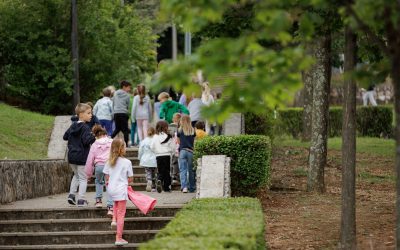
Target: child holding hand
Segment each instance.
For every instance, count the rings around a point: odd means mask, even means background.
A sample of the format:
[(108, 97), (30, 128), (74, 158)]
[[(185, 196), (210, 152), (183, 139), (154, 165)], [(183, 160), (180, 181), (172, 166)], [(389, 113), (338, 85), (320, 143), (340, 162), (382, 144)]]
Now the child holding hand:
[(114, 209), (113, 218), (111, 224), (112, 229), (117, 228), (115, 245), (120, 246), (128, 244), (126, 240), (122, 239), (123, 230), (124, 226), (124, 221), (126, 210), (126, 203), (128, 199), (128, 187), (129, 183), (133, 181), (133, 174), (132, 165), (131, 161), (125, 158), (126, 148), (124, 140), (115, 138), (111, 145), (111, 149), (109, 159), (105, 166), (103, 173), (105, 174), (107, 189), (108, 194), (110, 199), (114, 200)]

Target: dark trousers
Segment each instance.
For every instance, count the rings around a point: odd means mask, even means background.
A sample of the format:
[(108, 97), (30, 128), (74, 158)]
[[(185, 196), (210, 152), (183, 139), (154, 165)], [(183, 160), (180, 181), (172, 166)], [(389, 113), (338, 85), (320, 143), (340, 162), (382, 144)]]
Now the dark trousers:
[(159, 179), (162, 183), (164, 192), (165, 191), (169, 191), (170, 189), (171, 182), (170, 169), (171, 160), (170, 156), (157, 156), (156, 159), (157, 163), (158, 175), (158, 181)]
[(116, 113), (115, 115), (114, 113), (115, 129), (112, 135), (111, 136), (113, 139), (120, 131), (122, 132), (124, 136), (124, 140), (126, 144), (127, 147), (128, 145), (129, 137), (129, 133), (128, 122), (129, 118), (128, 114), (120, 113)]

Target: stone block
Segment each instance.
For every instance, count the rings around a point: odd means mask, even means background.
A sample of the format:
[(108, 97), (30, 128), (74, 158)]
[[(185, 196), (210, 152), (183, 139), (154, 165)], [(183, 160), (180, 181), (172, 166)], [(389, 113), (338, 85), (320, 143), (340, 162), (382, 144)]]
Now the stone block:
[(244, 122), (244, 118), (243, 114), (239, 113), (232, 113), (230, 117), (224, 122), (223, 127), (223, 134), (226, 135), (237, 135), (244, 134), (245, 129)]
[(230, 189), (230, 158), (223, 155), (207, 155), (198, 160), (197, 175), (197, 191), (196, 198), (213, 198), (230, 197), (231, 192)]

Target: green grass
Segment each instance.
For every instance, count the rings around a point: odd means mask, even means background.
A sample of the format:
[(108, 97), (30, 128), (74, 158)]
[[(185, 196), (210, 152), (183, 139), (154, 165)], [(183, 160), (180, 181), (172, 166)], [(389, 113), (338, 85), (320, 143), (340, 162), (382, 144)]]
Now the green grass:
[(42, 159), (47, 158), (47, 149), (50, 136), (54, 121), (54, 117), (31, 112), (12, 107), (3, 103), (0, 103), (0, 159)]
[[(395, 153), (395, 141), (391, 139), (386, 139), (367, 137), (357, 137), (356, 145), (357, 149), (357, 153), (365, 153), (382, 156), (389, 157), (394, 157)], [(309, 143), (294, 139), (290, 137), (283, 137), (275, 140), (275, 146), (282, 146), (303, 147), (309, 147)], [(328, 143), (328, 149), (341, 150), (342, 142), (342, 137), (336, 137), (334, 138), (329, 138)]]

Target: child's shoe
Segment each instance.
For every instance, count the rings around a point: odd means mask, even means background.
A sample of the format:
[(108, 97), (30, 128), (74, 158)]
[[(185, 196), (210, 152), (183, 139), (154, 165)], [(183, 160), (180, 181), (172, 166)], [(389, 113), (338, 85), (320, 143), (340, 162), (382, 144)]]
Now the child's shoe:
[(102, 202), (101, 198), (96, 198), (96, 200), (95, 207), (98, 208), (102, 208)]
[(156, 189), (158, 193), (161, 193), (162, 191), (162, 185), (161, 180), (157, 180), (156, 185)]
[(72, 205), (76, 205), (75, 195), (73, 194), (69, 194), (68, 199), (67, 198), (68, 203)]
[(157, 192), (157, 191), (154, 187), (153, 189), (152, 187), (151, 192)]
[(117, 222), (116, 221), (112, 221), (111, 224), (111, 229), (115, 230), (117, 227)]
[(115, 241), (115, 245), (118, 246), (122, 246), (128, 244), (128, 241), (125, 240), (121, 238), (121, 239)]
[(111, 218), (113, 217), (113, 207), (110, 207), (109, 205), (108, 209), (107, 216)]
[(80, 207), (83, 207), (88, 206), (88, 202), (87, 201), (83, 199), (79, 199), (77, 204), (79, 208)]
[(149, 192), (151, 191), (152, 185), (152, 181), (147, 181), (146, 191)]
[(182, 189), (183, 194), (184, 193), (187, 193), (188, 191), (188, 189), (186, 187)]

